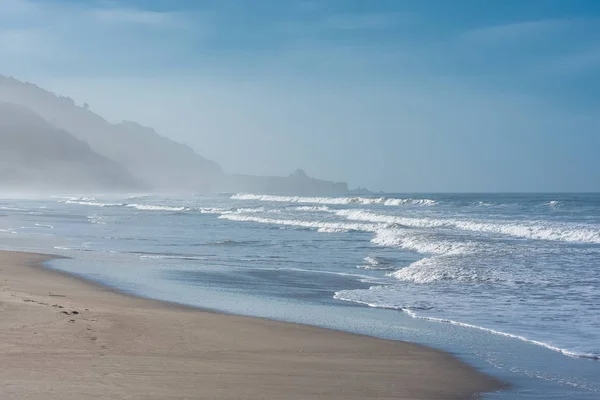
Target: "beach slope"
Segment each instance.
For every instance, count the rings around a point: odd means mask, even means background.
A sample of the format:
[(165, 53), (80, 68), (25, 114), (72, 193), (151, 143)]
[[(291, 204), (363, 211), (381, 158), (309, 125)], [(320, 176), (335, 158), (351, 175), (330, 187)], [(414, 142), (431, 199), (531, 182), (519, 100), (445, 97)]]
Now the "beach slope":
[(471, 399), (475, 393), (497, 390), (502, 384), (445, 353), (410, 343), (383, 340), (296, 324), (208, 312), (120, 294), (106, 288), (42, 267), (48, 256), (13, 252), (0, 252), (0, 399), (26, 399), (349, 399)]

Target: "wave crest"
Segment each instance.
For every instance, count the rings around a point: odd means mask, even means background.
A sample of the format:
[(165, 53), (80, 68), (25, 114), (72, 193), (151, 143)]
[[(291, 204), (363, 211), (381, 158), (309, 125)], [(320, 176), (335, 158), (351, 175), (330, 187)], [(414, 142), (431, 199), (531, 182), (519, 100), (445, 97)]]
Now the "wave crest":
[(540, 221), (519, 222), (513, 221), (490, 221), (460, 220), (451, 218), (445, 219), (401, 217), (379, 214), (362, 210), (338, 210), (336, 215), (345, 217), (350, 220), (397, 225), (414, 228), (453, 228), (465, 231), (504, 235), (519, 238), (554, 241), (600, 244), (600, 229), (587, 225), (583, 225), (563, 223), (555, 223)]
[(379, 205), (390, 206), (413, 205), (431, 206), (437, 204), (437, 201), (429, 199), (397, 198), (389, 198), (383, 197), (379, 198), (357, 197), (312, 197), (290, 196), (260, 195), (252, 194), (235, 194), (230, 198), (235, 200), (279, 202), (294, 203), (320, 204), (337, 205)]

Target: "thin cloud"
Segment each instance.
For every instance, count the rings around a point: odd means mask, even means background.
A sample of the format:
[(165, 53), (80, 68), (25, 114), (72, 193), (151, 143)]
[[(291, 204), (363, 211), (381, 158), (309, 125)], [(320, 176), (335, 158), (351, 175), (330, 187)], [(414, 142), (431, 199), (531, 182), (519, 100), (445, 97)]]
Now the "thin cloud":
[(39, 50), (43, 49), (42, 43), (44, 42), (43, 35), (36, 29), (11, 29), (7, 30), (0, 30), (0, 54), (13, 55), (24, 55), (39, 54)]
[(91, 11), (92, 16), (99, 21), (104, 23), (137, 24), (159, 27), (176, 26), (184, 23), (176, 13), (159, 12), (129, 8), (112, 8), (110, 9), (95, 9)]
[(479, 28), (467, 31), (459, 35), (459, 39), (474, 44), (507, 44), (514, 43), (518, 41), (541, 38), (545, 38), (549, 35), (555, 35), (563, 33), (573, 25), (573, 20), (555, 19), (544, 20), (527, 21)]
[(325, 19), (323, 23), (323, 26), (330, 29), (347, 30), (383, 30), (395, 27), (400, 24), (404, 24), (413, 20), (413, 15), (406, 13), (367, 13), (365, 14), (340, 14), (331, 16)]
[(0, 0), (0, 6), (1, 14), (5, 15), (13, 15), (26, 14), (34, 12), (38, 10), (39, 6), (27, 0)]
[(574, 54), (571, 54), (565, 57), (548, 67), (549, 71), (554, 73), (575, 74), (582, 73), (588, 71), (592, 71), (600, 69), (600, 45), (593, 48), (584, 50)]

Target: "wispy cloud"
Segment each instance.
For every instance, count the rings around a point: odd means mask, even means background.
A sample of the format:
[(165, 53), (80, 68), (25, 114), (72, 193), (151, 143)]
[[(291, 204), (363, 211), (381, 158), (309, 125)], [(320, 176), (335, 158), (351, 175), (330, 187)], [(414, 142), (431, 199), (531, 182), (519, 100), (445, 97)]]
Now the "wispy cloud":
[(383, 30), (392, 28), (398, 25), (413, 21), (414, 15), (409, 13), (389, 12), (385, 13), (339, 14), (325, 18), (322, 24), (323, 28), (345, 30)]
[(39, 6), (27, 0), (0, 0), (0, 9), (2, 14), (6, 15), (10, 15), (23, 14), (30, 13), (37, 10)]
[[(43, 1), (23, 0), (0, 0), (0, 54), (2, 73), (12, 73), (39, 70), (40, 62), (47, 68), (72, 72), (76, 65), (106, 71), (126, 66), (136, 68), (151, 61), (159, 63), (171, 58), (178, 52), (185, 55), (183, 47), (188, 37), (196, 35), (205, 38), (208, 34), (208, 24), (194, 14), (186, 15), (182, 13), (169, 11), (161, 12), (132, 7), (130, 3), (96, 2), (77, 3), (52, 0)], [(202, 22), (194, 26), (189, 22), (192, 18)]]
[(32, 28), (34, 29), (8, 29), (0, 30), (0, 55), (4, 54), (10, 56), (31, 56), (40, 55), (43, 53), (47, 54), (47, 48), (48, 40), (38, 29)]
[(159, 12), (144, 10), (129, 8), (108, 8), (106, 9), (92, 9), (90, 12), (93, 18), (105, 23), (126, 24), (139, 24), (160, 27), (179, 26), (183, 25), (185, 21), (181, 18), (180, 14), (169, 12)]
[(551, 65), (547, 66), (546, 70), (552, 73), (569, 74), (576, 74), (588, 72), (595, 72), (600, 70), (600, 42), (597, 46), (565, 56)]
[(548, 35), (555, 35), (563, 33), (571, 27), (574, 21), (561, 19), (543, 20), (527, 21), (477, 28), (464, 32), (459, 35), (459, 39), (472, 43), (487, 44), (510, 44), (519, 41), (543, 38), (547, 38)]

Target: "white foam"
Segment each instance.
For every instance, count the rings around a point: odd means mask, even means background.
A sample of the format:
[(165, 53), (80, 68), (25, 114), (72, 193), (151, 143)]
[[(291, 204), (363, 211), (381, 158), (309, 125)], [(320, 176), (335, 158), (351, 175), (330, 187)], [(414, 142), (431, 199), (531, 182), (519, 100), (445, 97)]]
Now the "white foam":
[(368, 256), (364, 258), (364, 261), (371, 265), (379, 265), (379, 261), (375, 258), (370, 256)]
[(41, 224), (37, 223), (34, 225), (37, 227), (53, 229), (54, 227), (55, 226), (45, 224)]
[(151, 205), (129, 204), (127, 204), (126, 207), (134, 208), (138, 210), (145, 211), (173, 211), (171, 212), (185, 211), (187, 207), (175, 207), (169, 206)]
[(119, 203), (103, 203), (95, 201), (79, 200), (65, 200), (67, 201), (62, 201), (63, 203), (68, 204), (75, 204), (88, 206), (101, 207), (112, 207), (123, 206), (123, 204)]
[[(94, 201), (97, 200), (93, 197), (87, 197), (69, 196), (59, 196), (58, 198), (63, 200), (74, 201)], [(55, 197), (53, 196), (53, 198), (57, 198)]]
[(376, 270), (383, 271), (389, 270), (393, 270), (397, 269), (386, 264), (381, 264), (378, 259), (374, 257), (368, 256), (363, 259), (367, 263), (364, 265), (359, 265), (356, 267), (360, 269), (371, 270)]
[(195, 256), (173, 255), (141, 255), (138, 257), (142, 260), (147, 259), (155, 259), (174, 260), (202, 260), (205, 258)]
[(562, 203), (559, 201), (553, 200), (543, 204), (551, 208), (558, 208), (560, 207)]
[(390, 225), (399, 225), (416, 228), (453, 228), (466, 231), (495, 234), (530, 239), (600, 244), (600, 228), (591, 225), (560, 223), (554, 223), (542, 221), (519, 222), (513, 221), (483, 221), (450, 219), (419, 218), (401, 217), (379, 214), (363, 210), (338, 210), (335, 215), (343, 216), (350, 220), (382, 223)]
[(312, 221), (281, 219), (266, 218), (240, 214), (223, 214), (218, 217), (220, 218), (234, 221), (247, 222), (251, 222), (276, 225), (301, 227), (318, 230), (319, 232), (330, 233), (338, 233), (352, 231), (360, 231), (373, 232), (377, 229), (377, 225), (371, 224), (362, 224), (352, 223), (334, 222)]
[(198, 211), (203, 214), (219, 214), (232, 213), (232, 210), (223, 208), (210, 207), (212, 208), (199, 208)]
[(347, 205), (351, 204), (364, 205), (381, 205), (390, 206), (413, 205), (431, 206), (437, 204), (436, 200), (426, 199), (400, 198), (387, 198), (383, 197), (379, 198), (355, 197), (311, 197), (289, 196), (259, 195), (253, 194), (236, 194), (230, 198), (234, 200), (244, 200), (278, 202), (295, 203), (321, 204), (338, 205)]
[(28, 211), (26, 210), (21, 208), (5, 206), (0, 206), (0, 210), (11, 211)]
[(281, 211), (277, 210), (267, 210), (263, 207), (260, 207), (256, 208), (239, 208), (235, 210), (235, 212), (240, 213), (262, 213), (266, 212), (277, 213)]
[(449, 255), (455, 255), (471, 253), (478, 249), (475, 244), (445, 240), (438, 240), (417, 235), (410, 231), (395, 229), (377, 229), (375, 237), (370, 241), (378, 245), (388, 247), (398, 247), (424, 254)]
[(558, 352), (570, 357), (579, 358), (587, 358), (600, 360), (600, 355), (596, 354), (582, 353), (570, 351), (544, 342), (530, 339), (524, 336), (500, 331), (471, 324), (461, 322), (449, 319), (433, 317), (422, 316), (407, 308), (398, 306), (381, 303), (373, 303), (359, 299), (353, 295), (354, 290), (345, 290), (336, 292), (333, 297), (334, 299), (366, 305), (370, 307), (377, 308), (393, 309), (402, 311), (414, 318), (427, 320), (442, 323), (446, 323), (467, 328), (476, 329), (490, 333), (523, 341)]
[(466, 269), (452, 262), (457, 260), (449, 259), (442, 257), (439, 256), (435, 257), (427, 257), (415, 262), (404, 268), (398, 270), (388, 275), (401, 281), (405, 281), (420, 284), (427, 284), (435, 282), (451, 280), (457, 282), (474, 282), (489, 281), (490, 277), (484, 277), (480, 276), (473, 270)]
[(103, 225), (107, 223), (104, 221), (102, 216), (95, 214), (93, 215), (87, 216), (87, 220), (88, 219), (90, 223), (95, 224), (101, 224)]
[(325, 206), (300, 206), (293, 209), (297, 211), (314, 212), (327, 212), (331, 210), (329, 207)]

